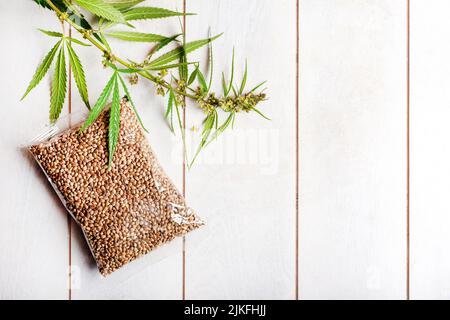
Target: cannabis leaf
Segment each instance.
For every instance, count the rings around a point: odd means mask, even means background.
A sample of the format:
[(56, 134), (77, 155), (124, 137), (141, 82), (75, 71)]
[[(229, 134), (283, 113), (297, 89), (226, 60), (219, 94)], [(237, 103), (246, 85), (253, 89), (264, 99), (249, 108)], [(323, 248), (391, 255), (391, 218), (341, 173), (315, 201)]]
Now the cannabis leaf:
[(270, 118), (264, 115), (261, 111), (254, 107), (251, 108), (251, 109), (262, 117), (266, 119), (267, 120), (271, 120)]
[(109, 156), (108, 167), (111, 168), (113, 157), (117, 144), (119, 135), (120, 125), (120, 96), (117, 77), (117, 73), (114, 77), (114, 85), (112, 101), (110, 113), (108, 136)]
[(202, 133), (202, 139), (191, 162), (188, 167), (191, 167), (196, 159), (200, 152), (205, 146), (207, 144), (208, 138), (214, 126), (217, 122), (218, 120), (218, 116), (217, 111), (214, 110), (214, 111), (209, 114), (204, 120), (203, 123), (204, 127)]
[(212, 137), (204, 146), (205, 147), (210, 144), (213, 140), (217, 139), (218, 136), (225, 131), (225, 130), (230, 124), (234, 119), (235, 115), (235, 112), (230, 112), (229, 116), (227, 118), (223, 124), (215, 131)]
[(118, 9), (126, 9), (134, 6), (144, 1), (145, 0), (106, 0), (104, 1)]
[(67, 39), (77, 44), (84, 46), (90, 46), (90, 45), (79, 40), (71, 37), (65, 36), (63, 36), (63, 34), (59, 32), (52, 31), (41, 29), (37, 29), (41, 32), (51, 37), (57, 37)]
[(72, 0), (81, 7), (89, 11), (98, 16), (114, 22), (124, 23), (125, 19), (121, 12), (113, 6), (111, 4), (107, 3), (102, 0)]
[(67, 81), (66, 66), (65, 61), (64, 46), (61, 46), (56, 63), (55, 68), (54, 74), (52, 82), (50, 108), (50, 121), (54, 122), (58, 119), (62, 109), (64, 102), (66, 93)]
[(181, 47), (181, 52), (179, 62), (179, 73), (180, 79), (184, 81), (184, 82), (188, 81), (188, 74), (187, 55), (186, 51), (184, 47), (184, 46)]
[(189, 62), (185, 63), (177, 63), (164, 65), (158, 66), (149, 66), (144, 68), (144, 70), (152, 70), (156, 71), (161, 70), (166, 70), (175, 68), (179, 68), (183, 66), (189, 66), (187, 65), (197, 64), (197, 62)]
[[(45, 8), (50, 9), (52, 9), (51, 8), (45, 0), (33, 0), (35, 3)], [(55, 1), (51, 1), (59, 8), (65, 8), (65, 3), (64, 5), (63, 0), (53, 0)]]
[(54, 37), (61, 37), (63, 36), (62, 33), (53, 31), (50, 31), (38, 28), (39, 31), (49, 36)]
[(149, 67), (161, 66), (173, 61), (181, 58), (182, 56), (200, 48), (208, 44), (216, 39), (222, 35), (222, 33), (214, 37), (195, 41), (187, 43), (186, 44), (164, 54), (149, 63)]
[(81, 41), (80, 41), (77, 39), (71, 37), (67, 37), (66, 35), (65, 39), (69, 40), (74, 43), (80, 45), (85, 46), (86, 46), (86, 47), (91, 45), (86, 43), (85, 43)]
[(226, 83), (225, 76), (223, 72), (222, 74), (222, 82), (225, 99), (228, 96), (233, 86), (234, 76), (234, 71), (235, 57), (234, 48), (233, 51), (232, 55), (231, 74), (231, 78), (228, 86)]
[(139, 7), (133, 8), (128, 10), (123, 13), (123, 17), (124, 17), (126, 21), (138, 20), (147, 19), (156, 19), (170, 17), (174, 16), (193, 15), (189, 13), (185, 14), (181, 12), (177, 12), (166, 9), (154, 7)]
[(70, 65), (71, 65), (74, 77), (78, 90), (83, 101), (88, 108), (90, 108), (89, 102), (88, 93), (86, 82), (85, 75), (82, 65), (79, 58), (71, 46), (70, 42), (66, 42), (66, 46), (68, 50), (69, 56)]
[(267, 81), (267, 80), (260, 83), (251, 90), (248, 92), (251, 93), (257, 90), (263, 85), (267, 82)]
[(61, 43), (60, 39), (54, 46), (47, 54), (41, 63), (38, 67), (29, 85), (21, 99), (22, 101), (32, 89), (37, 86), (42, 79), (48, 71), (50, 67), (56, 53)]
[(190, 85), (194, 82), (196, 78), (199, 71), (198, 64), (196, 67), (189, 77), (187, 84)]
[(206, 81), (204, 77), (204, 76), (201, 71), (197, 68), (198, 70), (197, 74), (197, 78), (201, 87), (203, 92), (207, 92), (208, 90), (208, 84), (207, 86)]
[(151, 59), (152, 55), (166, 46), (177, 39), (181, 34), (176, 34), (176, 35), (169, 37), (166, 38), (161, 41), (155, 46), (152, 48), (147, 56), (146, 61), (148, 61)]
[(244, 91), (247, 79), (248, 69), (248, 65), (247, 60), (245, 64), (245, 69), (243, 78), (239, 89), (239, 94), (240, 96), (243, 92)]
[(166, 111), (165, 116), (166, 121), (170, 114), (170, 118), (169, 127), (172, 132), (174, 132), (173, 121), (173, 106), (175, 98), (172, 88), (170, 88), (169, 91), (169, 95), (167, 107)]
[(118, 77), (122, 85), (122, 87), (127, 97), (127, 98), (131, 105), (133, 109), (133, 110), (137, 117), (140, 124), (144, 131), (148, 133), (148, 131), (145, 127), (138, 113), (135, 105), (130, 94), (126, 85), (124, 81), (120, 75)]
[(107, 103), (108, 99), (111, 94), (112, 89), (118, 72), (114, 72), (113, 76), (112, 76), (103, 90), (95, 104), (92, 108), (89, 113), (88, 118), (83, 125), (80, 130), (82, 132), (95, 121), (104, 107)]
[(107, 32), (103, 33), (111, 37), (116, 38), (127, 41), (142, 42), (160, 42), (167, 39), (167, 37), (160, 35), (148, 33), (134, 32), (121, 31), (117, 31), (115, 32)]

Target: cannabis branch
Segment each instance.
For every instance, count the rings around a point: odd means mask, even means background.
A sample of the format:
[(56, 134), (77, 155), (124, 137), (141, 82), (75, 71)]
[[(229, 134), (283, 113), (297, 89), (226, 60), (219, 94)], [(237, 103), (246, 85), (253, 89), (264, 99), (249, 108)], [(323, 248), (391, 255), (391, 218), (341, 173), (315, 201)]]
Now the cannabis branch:
[[(181, 117), (181, 108), (186, 108), (186, 98), (194, 101), (196, 106), (204, 111), (205, 117), (202, 123), (203, 127), (201, 141), (192, 159), (187, 161), (189, 168), (201, 150), (228, 128), (234, 125), (236, 114), (243, 112), (254, 112), (267, 119), (255, 106), (267, 97), (262, 91), (257, 92), (265, 82), (261, 83), (249, 91), (245, 91), (247, 79), (247, 62), (242, 79), (239, 84), (235, 84), (234, 65), (234, 50), (232, 60), (231, 73), (229, 82), (222, 72), (222, 96), (217, 96), (211, 89), (213, 78), (213, 64), (212, 43), (219, 35), (205, 39), (184, 43), (184, 33), (168, 36), (151, 33), (137, 32), (131, 22), (138, 20), (177, 17), (190, 14), (154, 7), (136, 7), (142, 0), (45, 0), (32, 0), (38, 4), (54, 11), (61, 22), (62, 32), (38, 29), (43, 33), (50, 37), (59, 39), (44, 58), (38, 67), (22, 99), (43, 79), (56, 58), (51, 88), (50, 111), (50, 121), (55, 122), (59, 117), (66, 97), (67, 83), (66, 50), (79, 93), (89, 112), (88, 118), (82, 127), (82, 131), (95, 121), (112, 96), (108, 138), (109, 166), (112, 162), (119, 134), (120, 122), (120, 90), (127, 97), (142, 126), (146, 130), (138, 114), (123, 76), (128, 75), (131, 84), (135, 84), (140, 77), (147, 79), (156, 86), (156, 94), (167, 97), (167, 108), (165, 113), (170, 129), (174, 132), (174, 117), (185, 144), (185, 135)], [(92, 46), (103, 52), (103, 66), (112, 69), (112, 75), (94, 105), (90, 105), (85, 73), (82, 65), (73, 45)], [(121, 58), (114, 54), (107, 40), (108, 37), (134, 42), (154, 43), (149, 53), (141, 63)], [(190, 62), (187, 57), (188, 53), (205, 46), (209, 46), (209, 71), (208, 78), (200, 71), (200, 62)], [(65, 34), (65, 24), (72, 26), (88, 43), (83, 42)], [(86, 20), (82, 9), (94, 15), (95, 24)], [(176, 44), (175, 49), (153, 57), (170, 44)], [(115, 31), (110, 28), (119, 25), (130, 28), (134, 31)], [(227, 115), (224, 121), (220, 122), (218, 109)]]

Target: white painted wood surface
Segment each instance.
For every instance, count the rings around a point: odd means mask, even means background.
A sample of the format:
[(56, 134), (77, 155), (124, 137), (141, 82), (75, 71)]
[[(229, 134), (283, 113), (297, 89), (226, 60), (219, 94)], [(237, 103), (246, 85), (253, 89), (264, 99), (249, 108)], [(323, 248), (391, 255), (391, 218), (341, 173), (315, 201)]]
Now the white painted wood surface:
[(300, 9), (300, 129), (301, 148), (300, 201), (300, 292), (303, 298), (404, 298), (406, 285), (406, 61), (406, 1), (374, 1), (302, 1)]
[[(372, 298), (403, 299), (407, 297), (407, 22), (407, 0), (300, 0), (298, 13), (296, 0), (186, 0), (187, 11), (199, 14), (186, 19), (187, 41), (207, 37), (209, 25), (213, 34), (225, 32), (214, 44), (215, 70), (215, 90), (220, 91), (220, 71), (229, 74), (233, 44), (236, 52), (236, 77), (241, 79), (245, 58), (249, 59), (249, 85), (267, 79), (269, 99), (260, 109), (273, 119), (269, 122), (252, 114), (239, 115), (234, 129), (209, 146), (192, 170), (185, 173), (185, 186), (188, 203), (207, 219), (208, 226), (186, 238), (184, 261), (182, 239), (173, 242), (170, 249), (155, 252), (148, 265), (131, 275), (126, 273), (109, 279), (100, 279), (83, 238), (73, 221), (70, 231), (65, 210), (36, 166), (20, 149), (47, 121), (49, 77), (23, 101), (19, 100), (36, 66), (49, 49), (48, 39), (36, 31), (38, 27), (57, 30), (60, 26), (50, 11), (38, 8), (29, 0), (13, 2), (0, 1), (2, 17), (1, 39), (9, 46), (0, 51), (2, 105), (0, 112), (2, 120), (0, 139), (0, 299), (32, 298), (59, 299), (71, 299), (182, 299), (236, 299), (295, 299), (297, 288), (300, 299), (367, 299)], [(446, 250), (450, 237), (447, 199), (449, 150), (447, 140), (448, 99), (450, 46), (446, 43), (450, 30), (446, 17), (450, 4), (445, 0), (411, 0), (410, 150), (410, 298), (450, 298), (450, 260)], [(163, 119), (165, 104), (148, 82), (142, 81), (131, 92), (150, 133), (149, 140), (165, 169), (179, 188), (183, 189), (182, 144), (169, 131)], [(110, 73), (101, 67), (99, 53), (90, 48), (81, 48), (80, 54), (86, 70), (91, 100), (96, 98)], [(135, 23), (140, 30), (170, 35), (179, 31), (178, 19)], [(114, 50), (125, 56), (139, 60), (145, 55), (146, 46), (113, 41)], [(187, 128), (200, 125), (202, 113), (188, 106), (186, 114)], [(156, 0), (146, 4), (182, 10), (183, 0)], [(296, 240), (296, 183), (300, 187), (298, 244)], [(72, 103), (74, 113), (83, 108), (73, 83)], [(297, 22), (299, 26), (299, 82), (297, 88), (296, 55)], [(208, 51), (200, 50), (190, 57), (204, 60)], [(299, 124), (296, 128), (297, 90), (299, 95)], [(69, 260), (72, 265), (72, 282), (69, 287)], [(296, 158), (297, 131), (300, 159)], [(300, 170), (296, 181), (297, 159)]]
[(450, 8), (450, 3), (444, 0), (420, 1), (411, 1), (411, 241), (411, 297), (417, 299), (450, 299), (450, 258), (448, 250), (450, 235), (448, 231), (450, 227), (449, 178), (450, 145), (448, 139), (450, 132), (448, 121), (450, 114), (450, 96), (449, 92), (450, 70), (450, 44), (446, 40), (450, 34), (450, 23), (446, 15)]
[[(190, 1), (186, 11), (196, 12), (203, 18), (191, 17), (187, 20), (187, 31), (188, 39), (208, 36), (204, 26), (209, 24), (212, 34), (226, 32), (213, 45), (216, 75), (214, 90), (221, 92), (220, 72), (224, 71), (229, 78), (233, 46), (229, 43), (235, 43), (235, 55), (237, 84), (241, 80), (247, 56), (249, 71), (248, 84), (249, 90), (263, 80), (267, 80), (269, 99), (259, 108), (271, 118), (270, 122), (254, 114), (239, 114), (236, 119), (236, 128), (213, 143), (188, 174), (186, 186), (188, 201), (211, 222), (204, 231), (205, 240), (192, 250), (188, 238), (187, 243), (187, 256), (186, 297), (196, 299), (216, 298), (221, 299), (293, 299), (295, 292), (295, 131), (295, 40), (296, 8), (295, 1), (278, 1), (276, 6), (271, 0), (259, 0), (245, 1), (235, 0), (213, 1)], [(199, 126), (204, 116), (199, 110), (187, 109), (187, 127)], [(227, 115), (220, 114), (222, 123)]]

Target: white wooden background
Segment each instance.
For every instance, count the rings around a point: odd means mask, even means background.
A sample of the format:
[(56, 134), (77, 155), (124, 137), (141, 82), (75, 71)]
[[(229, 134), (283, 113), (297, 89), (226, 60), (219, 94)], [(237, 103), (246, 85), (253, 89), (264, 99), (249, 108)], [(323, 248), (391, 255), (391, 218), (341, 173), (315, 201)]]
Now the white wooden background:
[[(209, 222), (206, 228), (173, 243), (174, 253), (126, 279), (102, 279), (92, 265), (93, 261), (80, 233), (35, 165), (20, 149), (48, 120), (49, 77), (22, 102), (18, 102), (36, 66), (51, 46), (35, 28), (59, 29), (58, 22), (50, 11), (38, 8), (29, 0), (11, 1), (1, 0), (0, 90), (3, 101), (0, 111), (0, 299), (91, 299), (349, 299), (413, 299), (450, 298), (450, 201), (450, 46), (450, 0), (185, 0), (150, 0), (145, 4), (195, 12), (199, 15), (187, 17), (185, 27), (188, 40), (207, 37), (210, 26), (212, 34), (226, 32), (213, 44), (217, 71), (229, 69), (233, 44), (236, 52), (238, 78), (242, 74), (245, 58), (249, 59), (249, 84), (266, 79), (270, 99), (260, 107), (273, 119), (269, 122), (254, 115), (239, 115), (234, 129), (208, 148), (191, 171), (184, 171), (180, 158), (182, 148), (179, 137), (173, 137), (163, 120), (165, 103), (145, 80), (132, 88), (132, 94), (150, 134), (149, 139), (161, 162), (178, 187), (185, 191), (188, 202)], [(91, 48), (83, 48), (81, 57), (86, 69), (91, 100), (97, 97), (109, 74), (100, 64), (101, 56)], [(140, 30), (165, 34), (179, 33), (179, 22), (175, 19), (137, 23)], [(146, 52), (146, 46), (112, 42), (119, 55), (140, 60)], [(185, 116), (187, 128), (200, 124), (201, 112), (188, 107)], [(82, 103), (74, 89), (71, 99), (74, 111), (83, 109)], [(191, 56), (205, 59), (207, 52), (201, 50)]]

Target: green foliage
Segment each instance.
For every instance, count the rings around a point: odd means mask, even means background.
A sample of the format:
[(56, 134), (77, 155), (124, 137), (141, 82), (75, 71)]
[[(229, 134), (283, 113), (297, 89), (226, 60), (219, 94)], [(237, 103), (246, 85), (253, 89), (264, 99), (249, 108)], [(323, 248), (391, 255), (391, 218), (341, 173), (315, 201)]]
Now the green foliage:
[(214, 37), (195, 41), (187, 43), (186, 44), (168, 52), (155, 59), (149, 63), (150, 67), (162, 66), (175, 60), (181, 59), (183, 55), (187, 55), (187, 54), (200, 48), (208, 44), (216, 39), (222, 35), (222, 33)]
[(118, 79), (117, 73), (114, 79), (114, 84), (112, 102), (111, 106), (109, 123), (108, 136), (109, 158), (108, 165), (110, 169), (116, 148), (119, 136), (120, 126), (120, 96), (118, 82), (117, 77)]
[(121, 12), (112, 5), (102, 0), (73, 0), (74, 3), (94, 14), (98, 16), (114, 22), (124, 23), (125, 19)]
[(31, 90), (38, 85), (48, 71), (51, 65), (57, 51), (61, 43), (60, 39), (54, 46), (47, 54), (41, 63), (37, 68), (35, 73), (32, 79), (29, 84), (29, 85), (21, 99), (22, 100), (26, 97)]
[[(177, 12), (166, 9), (154, 7), (135, 7), (137, 8), (132, 8), (123, 12), (123, 16), (126, 21), (140, 20), (147, 19), (157, 19), (177, 16), (181, 16), (185, 15), (185, 14), (181, 12)], [(191, 14), (186, 14), (187, 15)]]
[(106, 0), (104, 1), (118, 9), (127, 9), (136, 5), (144, 1), (145, 0)]
[(118, 77), (121, 83), (121, 84), (126, 96), (132, 107), (134, 112), (136, 115), (140, 124), (142, 127), (144, 131), (148, 133), (148, 131), (145, 127), (141, 118), (137, 111), (136, 107), (134, 103), (126, 85), (124, 81), (120, 75)]
[(66, 94), (67, 88), (67, 77), (65, 59), (64, 47), (61, 46), (56, 63), (53, 77), (52, 82), (51, 94), (50, 107), (50, 121), (54, 122), (58, 119), (62, 109), (64, 102)]
[(173, 121), (173, 108), (175, 97), (175, 96), (171, 87), (169, 90), (169, 95), (166, 112), (165, 113), (165, 119), (167, 120), (170, 115), (169, 127), (172, 132), (174, 132)]
[(167, 37), (160, 35), (148, 33), (133, 32), (125, 31), (118, 31), (114, 32), (105, 32), (105, 34), (111, 37), (127, 41), (142, 42), (159, 42), (163, 41), (167, 39)]
[[(120, 94), (122, 89), (145, 132), (146, 130), (123, 78), (122, 74), (128, 75), (131, 83), (136, 84), (140, 76), (154, 83), (157, 95), (168, 96), (165, 118), (171, 131), (175, 133), (174, 116), (182, 137), (186, 162), (190, 168), (201, 151), (227, 129), (233, 126), (237, 114), (243, 112), (251, 112), (269, 120), (255, 105), (266, 99), (264, 92), (255, 93), (265, 82), (259, 84), (249, 91), (245, 92), (248, 79), (248, 66), (246, 60), (244, 73), (241, 82), (235, 85), (235, 54), (233, 49), (230, 78), (228, 80), (222, 72), (222, 82), (223, 96), (217, 96), (211, 91), (214, 69), (212, 42), (222, 34), (186, 43), (179, 40), (180, 34), (168, 36), (134, 30), (110, 30), (109, 28), (121, 23), (123, 27), (133, 27), (129, 21), (178, 17), (189, 14), (156, 7), (135, 7), (141, 0), (50, 0), (33, 0), (38, 4), (55, 12), (63, 24), (70, 24), (73, 31), (78, 32), (89, 44), (64, 34), (64, 27), (62, 32), (38, 29), (44, 34), (52, 38), (60, 38), (39, 65), (22, 99), (42, 80), (52, 65), (59, 50), (52, 79), (50, 107), (50, 118), (52, 122), (57, 121), (63, 106), (67, 89), (67, 72), (65, 50), (67, 50), (69, 61), (78, 90), (83, 101), (90, 110), (87, 119), (80, 130), (84, 131), (94, 122), (112, 97), (108, 135), (109, 167), (111, 167), (119, 138), (120, 126)], [(74, 49), (73, 44), (85, 46), (91, 45), (102, 52), (104, 58), (103, 63), (105, 67), (113, 69), (113, 73), (92, 108), (90, 108), (85, 72), (78, 55)], [(202, 123), (201, 140), (192, 160), (188, 161), (185, 132), (181, 116), (187, 106), (186, 100), (194, 102), (206, 115)], [(144, 60), (140, 63), (121, 58), (114, 53), (105, 36), (132, 42), (154, 43)], [(203, 75), (201, 62), (189, 61), (189, 53), (208, 45), (208, 79)], [(84, 16), (86, 11), (95, 16), (96, 25), (91, 26)], [(176, 47), (164, 52), (168, 44), (176, 44)], [(227, 115), (223, 123), (219, 119), (222, 113)], [(178, 77), (171, 73), (174, 68), (178, 68)], [(157, 58), (153, 56), (158, 52), (162, 52)], [(170, 80), (165, 79), (170, 73)]]
[(87, 119), (83, 125), (80, 130), (82, 132), (96, 120), (104, 107), (107, 103), (110, 96), (117, 77), (117, 72), (114, 72), (113, 76), (111, 77), (106, 86), (105, 86), (95, 104), (90, 111)]
[(79, 58), (71, 46), (70, 42), (66, 42), (66, 46), (68, 50), (70, 64), (72, 68), (74, 79), (81, 97), (83, 101), (89, 110), (90, 107), (88, 95), (88, 91), (86, 82), (85, 75), (82, 65)]

